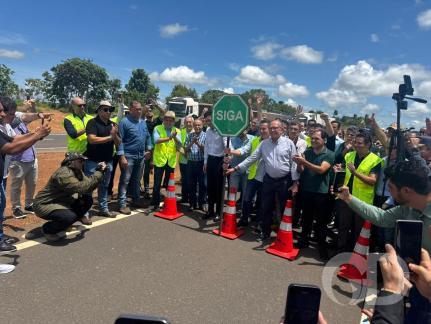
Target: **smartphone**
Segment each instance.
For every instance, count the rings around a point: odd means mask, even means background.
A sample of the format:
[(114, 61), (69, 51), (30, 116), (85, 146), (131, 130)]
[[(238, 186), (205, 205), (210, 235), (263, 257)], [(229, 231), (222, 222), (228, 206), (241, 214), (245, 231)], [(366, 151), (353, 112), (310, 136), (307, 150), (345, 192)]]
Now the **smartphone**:
[(314, 285), (309, 285), (289, 284), (284, 319), (284, 324), (289, 324), (293, 323), (298, 324), (316, 324), (318, 321), (318, 315), (320, 306), (321, 292), (320, 288)]
[(121, 315), (116, 319), (115, 324), (170, 324), (170, 323), (166, 318), (143, 315), (138, 315), (124, 314), (126, 315)]
[(342, 171), (335, 172), (335, 175), (333, 183), (334, 192), (336, 192), (340, 189), (339, 188), (343, 186), (344, 184), (346, 173), (344, 170)]
[(412, 263), (419, 264), (421, 258), (422, 236), (423, 222), (415, 220), (398, 220), (396, 223), (395, 248), (397, 253), (407, 264)]

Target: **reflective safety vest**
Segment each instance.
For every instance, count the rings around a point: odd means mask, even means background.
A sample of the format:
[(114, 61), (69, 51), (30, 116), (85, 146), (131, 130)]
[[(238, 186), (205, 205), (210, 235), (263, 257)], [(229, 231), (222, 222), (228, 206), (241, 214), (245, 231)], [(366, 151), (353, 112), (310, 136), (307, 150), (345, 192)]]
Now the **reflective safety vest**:
[[(176, 143), (174, 139), (172, 139), (163, 143), (155, 144), (153, 155), (153, 161), (154, 165), (158, 167), (162, 167), (166, 165), (166, 161), (170, 167), (175, 168), (177, 160)], [(154, 130), (158, 132), (160, 138), (164, 138), (168, 137), (166, 130), (163, 124), (156, 126)], [(173, 126), (171, 131), (175, 130), (178, 134), (178, 129)]]
[[(249, 180), (251, 180), (255, 178), (257, 172), (258, 162), (258, 161), (254, 163), (249, 167), (248, 181)], [(254, 152), (259, 145), (261, 141), (261, 140), (260, 136), (257, 136), (253, 138), (251, 144), (251, 150), (250, 155)]]
[[(369, 204), (373, 204), (374, 196), (374, 186), (371, 186), (361, 181), (358, 177), (354, 177), (352, 191), (352, 195), (361, 200)], [(367, 176), (369, 175), (371, 170), (383, 161), (375, 154), (370, 152), (361, 162), (357, 168), (357, 172)], [(349, 163), (355, 164), (354, 163), (356, 155), (356, 151), (346, 153), (345, 157), (345, 161), (346, 165)], [(350, 171), (346, 166), (346, 174), (345, 178), (344, 185), (348, 185), (351, 175)]]
[[(181, 137), (181, 143), (184, 149), (185, 141), (187, 136), (187, 132), (186, 128), (182, 128), (180, 133)], [(179, 152), (180, 158), (179, 162), (183, 164), (186, 164), (187, 162), (187, 156)]]
[[(87, 137), (86, 132), (78, 137), (74, 138), (70, 137), (67, 133), (67, 148), (69, 152), (74, 151), (78, 152), (82, 154), (85, 153), (87, 146)], [(69, 114), (64, 118), (71, 122), (76, 132), (86, 128), (88, 121), (94, 117), (90, 115), (85, 114), (83, 119), (73, 114)]]
[(311, 137), (306, 135), (305, 138), (306, 143), (308, 148), (311, 147)]

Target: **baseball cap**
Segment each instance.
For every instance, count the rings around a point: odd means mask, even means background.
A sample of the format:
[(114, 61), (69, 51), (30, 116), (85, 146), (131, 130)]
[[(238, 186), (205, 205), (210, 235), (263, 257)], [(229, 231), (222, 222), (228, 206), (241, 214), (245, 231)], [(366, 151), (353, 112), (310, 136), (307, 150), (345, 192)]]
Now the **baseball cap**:
[(65, 157), (61, 164), (62, 165), (63, 165), (69, 162), (80, 159), (82, 160), (86, 160), (89, 159), (80, 153), (75, 151), (71, 151), (73, 152), (67, 152), (65, 155)]
[(175, 119), (175, 113), (172, 111), (167, 111), (164, 115), (164, 117), (172, 118)]

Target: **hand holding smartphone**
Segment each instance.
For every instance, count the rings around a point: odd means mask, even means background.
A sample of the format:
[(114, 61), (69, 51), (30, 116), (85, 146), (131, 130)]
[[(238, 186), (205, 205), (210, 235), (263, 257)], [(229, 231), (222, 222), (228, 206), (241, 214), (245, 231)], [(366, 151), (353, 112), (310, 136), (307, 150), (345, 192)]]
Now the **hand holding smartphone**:
[(288, 290), (284, 320), (284, 324), (314, 324), (318, 323), (319, 310), (320, 306), (321, 292), (320, 288), (314, 285), (310, 285), (290, 284)]

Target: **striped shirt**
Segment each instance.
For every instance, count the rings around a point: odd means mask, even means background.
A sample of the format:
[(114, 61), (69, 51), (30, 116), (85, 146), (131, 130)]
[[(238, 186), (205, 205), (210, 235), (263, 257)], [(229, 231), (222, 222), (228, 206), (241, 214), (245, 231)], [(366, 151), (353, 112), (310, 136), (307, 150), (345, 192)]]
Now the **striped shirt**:
[[(197, 144), (193, 144), (187, 154), (187, 156), (188, 160), (193, 161), (203, 161), (204, 159), (204, 150), (199, 148)], [(193, 132), (188, 134), (185, 141), (185, 145), (183, 146), (187, 147), (193, 140), (196, 135), (197, 134)], [(201, 131), (198, 138), (198, 142), (201, 146), (205, 144), (206, 134), (204, 131)]]

